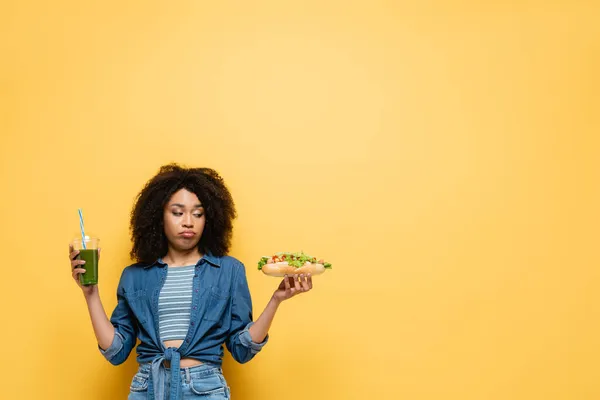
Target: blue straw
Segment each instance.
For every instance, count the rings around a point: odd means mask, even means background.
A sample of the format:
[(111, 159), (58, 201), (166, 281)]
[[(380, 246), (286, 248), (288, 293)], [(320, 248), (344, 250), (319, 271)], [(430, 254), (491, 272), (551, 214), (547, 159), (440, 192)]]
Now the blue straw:
[(78, 209), (79, 216), (80, 222), (80, 228), (82, 239), (82, 243), (83, 249), (87, 249), (85, 241), (84, 224), (83, 218), (82, 211), (81, 209)]

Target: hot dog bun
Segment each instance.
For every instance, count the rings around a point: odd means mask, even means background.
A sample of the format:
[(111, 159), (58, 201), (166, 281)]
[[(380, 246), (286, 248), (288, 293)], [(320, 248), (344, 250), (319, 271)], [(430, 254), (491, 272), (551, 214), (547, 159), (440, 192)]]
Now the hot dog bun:
[(261, 271), (267, 275), (277, 277), (282, 277), (285, 275), (294, 275), (307, 274), (316, 275), (321, 274), (325, 272), (325, 268), (323, 264), (317, 263), (311, 263), (307, 262), (300, 267), (291, 266), (286, 262), (277, 262), (275, 263), (268, 263), (262, 266)]

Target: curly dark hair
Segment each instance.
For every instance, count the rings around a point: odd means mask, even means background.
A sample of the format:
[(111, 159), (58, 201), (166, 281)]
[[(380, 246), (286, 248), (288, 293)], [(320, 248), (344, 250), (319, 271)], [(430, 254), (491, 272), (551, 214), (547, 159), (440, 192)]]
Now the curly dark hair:
[(237, 216), (233, 199), (221, 176), (215, 170), (208, 168), (186, 168), (173, 163), (161, 167), (158, 173), (147, 182), (137, 197), (131, 212), (130, 223), (131, 238), (133, 243), (130, 256), (139, 262), (151, 263), (166, 255), (168, 251), (168, 244), (164, 229), (164, 208), (174, 193), (183, 188), (195, 194), (203, 205), (206, 218), (205, 227), (198, 244), (198, 248), (201, 254), (211, 253), (216, 256), (225, 256), (229, 251), (233, 229), (233, 221)]

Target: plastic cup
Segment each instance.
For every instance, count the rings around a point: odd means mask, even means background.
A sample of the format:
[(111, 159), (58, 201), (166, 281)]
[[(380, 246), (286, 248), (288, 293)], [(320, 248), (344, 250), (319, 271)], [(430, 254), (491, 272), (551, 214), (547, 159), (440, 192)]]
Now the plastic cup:
[(80, 275), (80, 283), (86, 286), (98, 284), (98, 251), (99, 239), (94, 237), (85, 237), (85, 250), (83, 245), (84, 241), (80, 238), (75, 239), (72, 241), (73, 249), (80, 252), (76, 259), (85, 261), (86, 263), (79, 268), (85, 268), (86, 272)]

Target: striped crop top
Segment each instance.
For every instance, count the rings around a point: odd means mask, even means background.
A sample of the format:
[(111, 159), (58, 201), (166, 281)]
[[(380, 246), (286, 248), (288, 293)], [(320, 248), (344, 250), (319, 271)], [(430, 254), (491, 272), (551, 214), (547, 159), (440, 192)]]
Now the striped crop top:
[(166, 279), (159, 295), (159, 303), (158, 307), (159, 319), (159, 333), (162, 341), (171, 340), (183, 340), (186, 336), (189, 328), (192, 297), (193, 278), (195, 271), (195, 266), (188, 266), (184, 267), (172, 267), (168, 268)]

